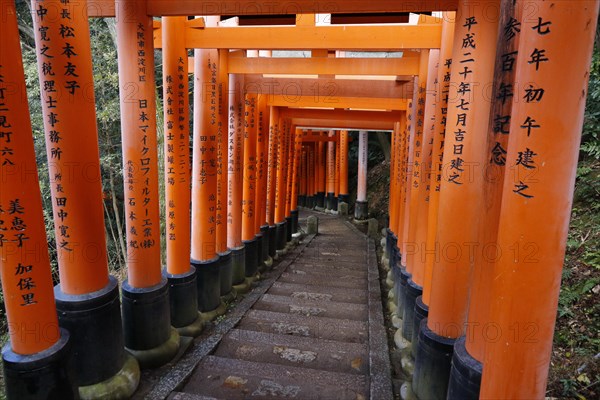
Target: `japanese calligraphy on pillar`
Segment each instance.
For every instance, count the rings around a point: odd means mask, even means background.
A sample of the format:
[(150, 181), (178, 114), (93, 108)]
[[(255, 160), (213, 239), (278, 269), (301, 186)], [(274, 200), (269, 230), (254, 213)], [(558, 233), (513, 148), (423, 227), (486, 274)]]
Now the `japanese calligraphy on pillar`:
[[(32, 4), (45, 137), (52, 197), (56, 244), (60, 268), (61, 288), (67, 293), (85, 293), (101, 289), (108, 282), (103, 213), (101, 201), (101, 187), (91, 56), (86, 3), (67, 0), (35, 1)], [(2, 163), (11, 164), (11, 148), (4, 147), (1, 153), (3, 157)], [(74, 271), (85, 267), (85, 279), (78, 279)], [(3, 139), (8, 140), (11, 136), (4, 130)], [(93, 250), (97, 256), (92, 257), (87, 253)], [(2, 129), (6, 129), (6, 122), (1, 122)]]
[[(157, 285), (161, 279), (159, 208), (158, 183), (158, 160), (156, 134), (156, 117), (153, 34), (152, 19), (145, 14), (145, 2), (116, 2), (120, 12), (132, 18), (117, 18), (118, 61), (119, 69), (122, 142), (124, 170), (124, 190), (127, 234), (128, 270), (129, 283), (134, 287), (147, 287)], [(173, 115), (179, 107), (177, 98), (178, 84), (171, 83), (171, 93), (166, 94), (172, 98), (170, 106)], [(177, 116), (173, 121), (178, 131), (179, 122)], [(176, 172), (167, 175), (177, 180)], [(173, 163), (180, 162), (174, 158)]]
[[(522, 28), (531, 30), (540, 37), (535, 46), (520, 46), (520, 57), (525, 57), (528, 71), (533, 77), (544, 74), (544, 68), (550, 61), (553, 54), (549, 54), (543, 44), (552, 40), (552, 20), (539, 17), (531, 19), (524, 19)], [(537, 85), (533, 79), (531, 83), (525, 86), (521, 106), (525, 112), (525, 118), (515, 122), (519, 128), (513, 133), (535, 140), (539, 140), (537, 137), (550, 127), (542, 125), (540, 115), (544, 113), (544, 103), (546, 90), (543, 86)], [(536, 181), (534, 177), (539, 166), (536, 160), (538, 156), (537, 150), (533, 145), (527, 146), (527, 139), (520, 142), (525, 144), (518, 149), (516, 159), (510, 161), (514, 165), (515, 181), (512, 192), (516, 195), (529, 199), (536, 197), (534, 185)]]
[[(14, 2), (4, 3), (0, 13), (0, 35), (3, 39), (0, 55), (0, 152), (0, 181), (2, 186), (0, 192), (0, 271), (11, 349), (18, 354), (33, 354), (48, 348), (60, 338), (55, 305), (40, 191), (33, 137), (26, 98), (25, 79), (21, 57), (21, 50)], [(41, 328), (48, 331), (42, 336), (29, 334)]]

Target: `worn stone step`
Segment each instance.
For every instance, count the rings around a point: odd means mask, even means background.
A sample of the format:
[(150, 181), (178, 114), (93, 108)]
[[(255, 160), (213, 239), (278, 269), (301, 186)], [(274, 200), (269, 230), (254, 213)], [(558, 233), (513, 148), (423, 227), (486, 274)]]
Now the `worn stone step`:
[(366, 290), (357, 289), (349, 290), (346, 288), (338, 288), (319, 285), (290, 283), (281, 281), (273, 284), (267, 293), (275, 295), (289, 296), (294, 298), (307, 299), (321, 299), (347, 303), (366, 304), (368, 299), (368, 294)]
[(215, 354), (217, 356), (292, 366), (298, 366), (329, 371), (360, 374), (369, 374), (367, 344), (350, 343), (304, 337), (276, 334), (238, 329), (234, 329), (225, 336)]
[[(291, 273), (316, 273), (330, 275), (350, 276), (359, 279), (366, 279), (368, 275), (366, 268), (362, 269), (350, 269), (341, 267), (337, 267), (333, 265), (319, 265), (297, 264), (291, 264), (286, 270), (286, 272)], [(300, 272), (293, 272), (298, 271)]]
[(282, 296), (265, 294), (256, 302), (253, 308), (263, 310), (287, 313), (312, 317), (324, 317), (340, 319), (363, 320), (368, 320), (368, 309), (366, 305), (362, 304), (357, 304), (336, 302), (321, 300), (311, 300), (297, 299), (286, 296)]
[[(296, 272), (282, 273), (278, 281), (283, 282), (301, 284), (309, 284), (340, 288), (346, 288), (350, 290), (359, 289), (363, 290), (367, 288), (367, 278), (359, 279), (348, 275), (328, 274), (311, 273), (300, 270), (295, 270)], [(305, 272), (306, 273), (297, 272), (299, 271)]]
[(198, 366), (192, 378), (184, 387), (183, 392), (223, 398), (234, 400), (251, 398), (256, 399), (290, 398), (311, 400), (316, 399), (365, 399), (368, 394), (368, 382), (365, 376), (353, 374), (348, 374), (297, 367), (254, 362), (213, 356), (208, 356)]
[(368, 339), (368, 327), (365, 321), (346, 320), (322, 317), (316, 318), (293, 314), (260, 310), (249, 310), (240, 323), (238, 327), (241, 329), (277, 334), (282, 334), (294, 336), (307, 337), (355, 343), (365, 343)]

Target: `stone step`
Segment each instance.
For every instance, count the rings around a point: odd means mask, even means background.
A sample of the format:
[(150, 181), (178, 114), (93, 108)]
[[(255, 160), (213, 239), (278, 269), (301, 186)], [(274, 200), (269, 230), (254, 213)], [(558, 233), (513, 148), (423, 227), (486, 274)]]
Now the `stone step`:
[(368, 382), (366, 376), (318, 370), (306, 368), (254, 362), (213, 356), (208, 356), (198, 365), (193, 376), (185, 386), (183, 392), (216, 397), (232, 400), (245, 399), (261, 399), (288, 398), (312, 400), (317, 399), (365, 399), (368, 394)]
[(355, 289), (349, 290), (346, 288), (336, 288), (319, 285), (290, 283), (281, 281), (273, 284), (267, 293), (275, 295), (288, 296), (293, 298), (308, 299), (321, 299), (347, 303), (366, 304), (368, 299), (368, 294), (366, 290)]
[(329, 371), (349, 373), (368, 374), (368, 350), (366, 344), (351, 343), (311, 338), (235, 329), (225, 336), (215, 354), (216, 356), (291, 366), (298, 366)]
[(359, 289), (363, 290), (367, 288), (367, 282), (366, 278), (360, 279), (347, 275), (310, 273), (302, 270), (291, 270), (295, 272), (288, 272), (281, 274), (279, 281), (281, 282), (316, 285), (327, 287), (341, 288), (352, 289), (350, 290)]
[(198, 395), (189, 393), (176, 392), (172, 392), (167, 398), (167, 400), (222, 400), (215, 397), (209, 396)]
[(253, 308), (255, 309), (315, 317), (323, 317), (364, 321), (368, 320), (368, 307), (364, 304), (359, 304), (345, 303), (322, 300), (307, 300), (275, 295), (265, 294), (256, 302)]
[(351, 269), (335, 267), (331, 265), (328, 266), (324, 265), (306, 265), (308, 264), (301, 265), (295, 264), (291, 264), (286, 270), (286, 272), (291, 273), (296, 273), (300, 274), (305, 273), (311, 273), (328, 275), (332, 275), (347, 276), (357, 279), (361, 279), (363, 280), (367, 278), (368, 272), (365, 267), (363, 270), (357, 269)]
[(309, 266), (313, 268), (330, 268), (336, 270), (354, 270), (363, 271), (367, 269), (367, 262), (358, 261), (355, 259), (351, 260), (347, 260), (342, 263), (337, 261), (333, 262), (326, 262), (317, 258), (305, 258), (301, 256), (302, 258), (295, 261), (292, 265), (305, 266)]
[(368, 339), (368, 327), (365, 321), (345, 320), (322, 317), (309, 317), (302, 315), (284, 313), (260, 310), (249, 310), (241, 321), (238, 327), (245, 330), (251, 330), (275, 334), (282, 334), (294, 336), (307, 337), (355, 343), (366, 343)]

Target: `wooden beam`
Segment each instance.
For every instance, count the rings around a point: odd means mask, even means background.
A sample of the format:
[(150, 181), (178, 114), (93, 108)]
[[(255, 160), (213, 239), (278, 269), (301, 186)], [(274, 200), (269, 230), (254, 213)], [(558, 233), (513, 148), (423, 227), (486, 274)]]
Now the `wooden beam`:
[(313, 119), (293, 118), (291, 121), (292, 125), (303, 128), (316, 128), (339, 129), (362, 130), (366, 129), (369, 130), (392, 130), (394, 126), (394, 123), (382, 121), (352, 121), (332, 119)]
[[(285, 0), (262, 0), (247, 2), (236, 0), (177, 0), (147, 0), (147, 15), (158, 16), (191, 15), (260, 15), (305, 14), (317, 13), (324, 14), (351, 13), (414, 12), (453, 11), (457, 10), (457, 0), (340, 0), (308, 1), (304, 2)], [(88, 5), (88, 13), (90, 17), (115, 17), (115, 0), (89, 0)]]
[(294, 108), (280, 108), (280, 116), (284, 117), (310, 119), (336, 119), (352, 121), (377, 121), (394, 122), (399, 121), (404, 111), (395, 111), (391, 112), (379, 111), (366, 111), (335, 109), (316, 109)]
[[(206, 48), (284, 50), (305, 50), (318, 49), (391, 51), (405, 49), (418, 49), (439, 48), (441, 40), (441, 24), (431, 24), (429, 25), (376, 25), (362, 26), (358, 25), (304, 26), (280, 26), (260, 27), (252, 26), (230, 27), (209, 27), (202, 29), (191, 29), (186, 32), (186, 48)], [(162, 48), (162, 36), (159, 29), (155, 31), (155, 48)]]
[(264, 78), (260, 75), (245, 75), (245, 91), (252, 93), (259, 93), (275, 95), (282, 95), (289, 99), (304, 96), (313, 97), (316, 103), (321, 103), (320, 107), (330, 107), (326, 103), (336, 103), (338, 97), (372, 97), (396, 99), (410, 99), (414, 90), (412, 82), (400, 82), (385, 80), (360, 80), (327, 78), (313, 79), (289, 78)]
[(330, 75), (414, 75), (418, 74), (419, 62), (417, 57), (397, 58), (249, 58), (243, 57), (235, 58), (231, 57), (229, 63), (229, 73), (246, 74), (307, 74)]
[(313, 96), (297, 96), (275, 95), (269, 96), (267, 101), (268, 105), (283, 107), (314, 107), (321, 108), (326, 107), (347, 109), (368, 110), (406, 110), (407, 106), (407, 99), (355, 97), (338, 97), (329, 99), (325, 98), (318, 99)]

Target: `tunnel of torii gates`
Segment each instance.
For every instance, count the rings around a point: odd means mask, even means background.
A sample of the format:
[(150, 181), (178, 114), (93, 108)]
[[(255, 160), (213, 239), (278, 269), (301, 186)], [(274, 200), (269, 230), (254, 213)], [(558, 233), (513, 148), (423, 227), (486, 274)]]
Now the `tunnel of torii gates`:
[[(358, 191), (354, 218), (367, 219), (366, 165), (368, 131), (391, 131), (389, 222), (382, 261), (389, 269), (398, 345), (411, 346), (416, 365), (412, 385), (417, 398), (544, 398), (598, 8), (598, 1), (449, 0), (286, 2), (187, 1), (139, 0), (107, 1), (31, 0), (60, 281), (53, 288), (14, 1), (1, 0), (0, 101), (0, 241), (2, 281), (10, 338), (2, 353), (8, 398), (128, 397), (137, 389), (140, 368), (153, 368), (168, 362), (178, 350), (180, 335), (197, 336), (205, 322), (224, 312), (224, 303), (243, 291), (285, 251), (298, 229), (298, 206), (334, 210), (348, 204), (348, 130), (359, 130)], [(116, 16), (127, 249), (127, 280), (121, 285), (108, 273), (88, 18)], [(162, 48), (165, 164), (158, 163), (154, 52)], [(160, 232), (158, 168), (164, 168), (166, 229)], [(351, 57), (351, 51), (403, 52), (392, 58)], [(271, 57), (273, 50), (308, 50), (311, 57)], [(295, 16), (295, 24), (264, 26), (285, 14)], [(166, 266), (161, 265), (161, 240), (166, 240)], [(239, 26), (253, 16), (263, 26)], [(191, 116), (188, 91), (194, 91)], [(193, 88), (188, 88), (188, 73), (193, 74)], [(422, 13), (409, 21), (407, 12)]]

